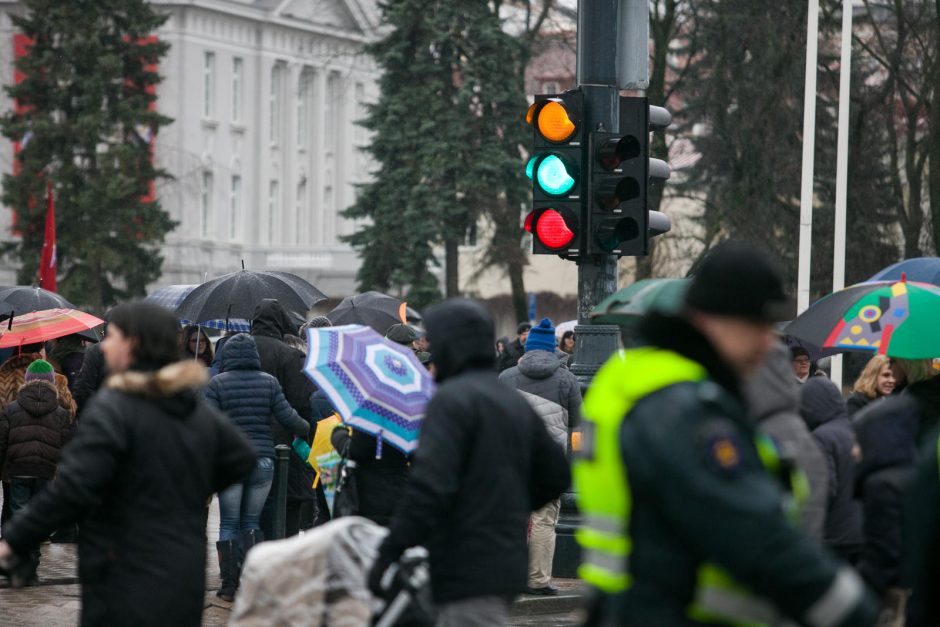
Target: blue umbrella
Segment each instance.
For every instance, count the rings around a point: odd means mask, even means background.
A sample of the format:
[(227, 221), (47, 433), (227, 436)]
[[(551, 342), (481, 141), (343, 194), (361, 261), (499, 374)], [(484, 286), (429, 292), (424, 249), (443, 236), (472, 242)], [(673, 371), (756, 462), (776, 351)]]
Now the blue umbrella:
[(940, 286), (940, 257), (922, 257), (903, 260), (886, 268), (869, 278), (867, 282), (880, 281), (898, 281), (902, 280), (902, 274), (906, 275), (906, 281), (911, 282), (925, 283)]
[(378, 440), (377, 457), (381, 457), (381, 440), (386, 441), (408, 455), (416, 448), (426, 405), (433, 393), (434, 385), (430, 375), (411, 350), (386, 340), (369, 327), (358, 325), (347, 325), (336, 327), (308, 329), (309, 350), (304, 370), (317, 386), (322, 389), (345, 422), (355, 428), (375, 436)]
[[(192, 284), (178, 284), (162, 287), (147, 296), (144, 300), (164, 307), (172, 311), (176, 309), (179, 305), (198, 285)], [(250, 332), (251, 326), (249, 321), (242, 319), (230, 319), (227, 324), (225, 319), (206, 320), (198, 323), (202, 327), (239, 332)], [(181, 324), (194, 324), (191, 320), (180, 319)]]

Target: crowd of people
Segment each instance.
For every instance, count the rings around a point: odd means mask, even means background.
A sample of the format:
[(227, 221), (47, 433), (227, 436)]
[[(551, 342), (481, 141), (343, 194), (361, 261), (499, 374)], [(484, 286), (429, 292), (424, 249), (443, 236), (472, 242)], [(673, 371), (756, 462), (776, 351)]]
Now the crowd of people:
[[(217, 494), (221, 524), (216, 544), (223, 601), (237, 597), (241, 570), (252, 547), (276, 536), (274, 481), (286, 481), (285, 532), (290, 537), (339, 515), (360, 515), (390, 529), (364, 582), (378, 596), (389, 595), (389, 571), (409, 546), (427, 546), (438, 625), (503, 625), (515, 594), (556, 595), (552, 573), (561, 495), (575, 479), (582, 524), (577, 535), (583, 558), (579, 574), (591, 590), (588, 625), (782, 624), (787, 620), (810, 625), (932, 625), (940, 621), (937, 596), (938, 568), (940, 375), (933, 362), (872, 356), (846, 398), (803, 347), (787, 349), (774, 328), (785, 307), (782, 283), (773, 263), (751, 247), (727, 244), (714, 250), (698, 268), (681, 312), (649, 312), (634, 330), (641, 340), (615, 355), (599, 370), (585, 396), (571, 368), (576, 338), (571, 331), (558, 336), (551, 319), (518, 324), (515, 338), (496, 340), (493, 318), (478, 302), (451, 300), (426, 312), (423, 330), (404, 323), (389, 326), (384, 338), (409, 350), (439, 384), (427, 410), (417, 451), (408, 456), (371, 435), (339, 423), (328, 438), (356, 479), (332, 507), (303, 455), (291, 455), (286, 477), (276, 477), (275, 445), (311, 441), (319, 423), (336, 414), (328, 397), (303, 373), (308, 329), (332, 326), (327, 317), (297, 321), (275, 299), (258, 302), (249, 333), (228, 333), (213, 342), (202, 327), (180, 326), (169, 311), (143, 302), (117, 306), (109, 313), (106, 339), (88, 347), (70, 337), (50, 345), (23, 346), (0, 366), (0, 467), (5, 489), (0, 566), (18, 586), (35, 584), (41, 542), (53, 534), (66, 538), (78, 523), (83, 625), (199, 625), (205, 584), (207, 506)], [(572, 448), (572, 430), (581, 431), (582, 451)]]

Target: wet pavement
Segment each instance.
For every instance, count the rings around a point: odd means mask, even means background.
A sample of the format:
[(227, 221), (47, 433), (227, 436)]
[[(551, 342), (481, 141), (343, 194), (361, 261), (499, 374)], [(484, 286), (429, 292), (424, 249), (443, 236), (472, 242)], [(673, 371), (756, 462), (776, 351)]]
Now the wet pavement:
[[(7, 582), (0, 583), (0, 624), (12, 627), (58, 627), (78, 624), (80, 608), (80, 588), (78, 584), (76, 544), (45, 544), (41, 548), (42, 555), (39, 572), (40, 585), (16, 590), (4, 587)], [(554, 584), (560, 591), (559, 597), (523, 597), (514, 605), (510, 627), (542, 626), (563, 627), (581, 625), (582, 618), (577, 608), (580, 601), (580, 582), (573, 580), (555, 580)], [(231, 611), (231, 604), (222, 601), (214, 595), (220, 584), (214, 541), (218, 536), (218, 501), (214, 499), (210, 511), (207, 532), (208, 543), (207, 558), (207, 589), (202, 626), (218, 626), (227, 624)]]

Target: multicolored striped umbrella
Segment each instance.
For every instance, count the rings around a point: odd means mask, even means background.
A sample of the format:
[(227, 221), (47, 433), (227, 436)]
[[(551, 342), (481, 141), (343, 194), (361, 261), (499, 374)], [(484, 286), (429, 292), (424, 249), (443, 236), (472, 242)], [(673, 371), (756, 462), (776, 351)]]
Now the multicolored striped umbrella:
[(105, 322), (90, 314), (73, 309), (47, 309), (14, 316), (10, 324), (1, 326), (0, 348), (7, 348), (42, 342), (89, 330)]
[[(326, 394), (339, 414), (347, 424), (387, 442), (408, 455), (416, 449), (426, 405), (433, 393), (434, 385), (430, 375), (411, 350), (385, 340), (371, 328), (359, 325), (348, 325), (337, 327), (308, 329), (309, 348), (305, 372)], [(377, 449), (377, 457), (381, 456), (381, 445)]]

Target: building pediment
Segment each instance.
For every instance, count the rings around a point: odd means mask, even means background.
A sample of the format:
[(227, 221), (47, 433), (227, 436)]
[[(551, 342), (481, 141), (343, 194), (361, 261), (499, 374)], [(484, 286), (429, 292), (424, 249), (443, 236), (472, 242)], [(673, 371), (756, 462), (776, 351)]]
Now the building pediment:
[(356, 2), (348, 0), (284, 0), (277, 10), (278, 17), (303, 21), (322, 26), (340, 29), (344, 31), (362, 33), (368, 26), (364, 21), (364, 17), (361, 9)]

